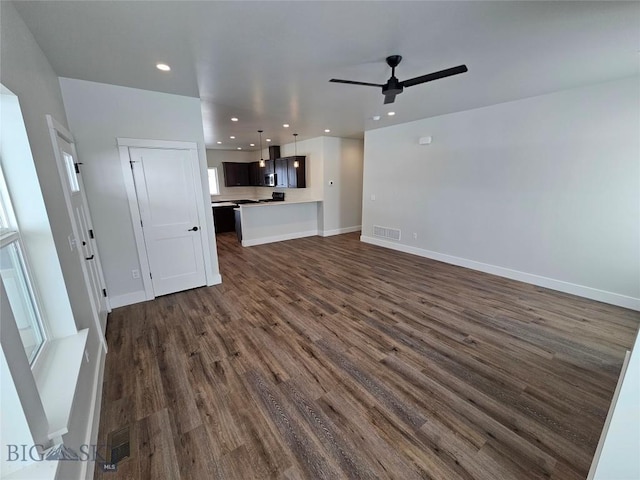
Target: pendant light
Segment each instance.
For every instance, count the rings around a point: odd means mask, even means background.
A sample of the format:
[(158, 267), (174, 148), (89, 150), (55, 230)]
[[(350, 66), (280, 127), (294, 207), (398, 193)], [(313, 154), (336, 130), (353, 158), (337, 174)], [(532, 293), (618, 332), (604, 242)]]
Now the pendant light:
[(299, 162), (297, 159), (297, 138), (298, 134), (296, 133), (293, 134), (294, 138), (294, 150), (296, 159), (294, 161), (294, 165), (293, 163), (294, 168), (298, 168), (299, 166)]
[(258, 131), (260, 138), (260, 144), (259, 142), (260, 148), (260, 156), (259, 167), (264, 168), (265, 166), (265, 162), (263, 158), (262, 151), (262, 136), (263, 130), (258, 130)]

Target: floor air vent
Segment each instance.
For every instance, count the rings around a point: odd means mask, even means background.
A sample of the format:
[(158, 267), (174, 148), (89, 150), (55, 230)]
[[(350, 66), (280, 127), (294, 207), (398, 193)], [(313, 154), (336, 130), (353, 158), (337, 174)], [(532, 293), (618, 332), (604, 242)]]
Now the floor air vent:
[(399, 241), (401, 232), (399, 229), (395, 229), (378, 226), (374, 225), (373, 230), (373, 236), (394, 240)]
[(110, 446), (110, 464), (116, 464), (125, 458), (130, 457), (130, 441), (129, 428), (128, 426), (116, 431), (111, 432), (108, 437), (108, 443)]

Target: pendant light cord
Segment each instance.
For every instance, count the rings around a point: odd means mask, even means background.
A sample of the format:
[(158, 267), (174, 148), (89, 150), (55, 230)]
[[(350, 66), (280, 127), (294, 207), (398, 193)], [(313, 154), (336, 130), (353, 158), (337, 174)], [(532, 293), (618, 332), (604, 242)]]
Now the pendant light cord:
[(263, 130), (258, 130), (260, 140), (259, 145), (260, 143), (260, 161), (259, 165), (260, 167), (264, 167), (265, 165), (264, 159), (263, 159), (262, 140), (262, 136)]

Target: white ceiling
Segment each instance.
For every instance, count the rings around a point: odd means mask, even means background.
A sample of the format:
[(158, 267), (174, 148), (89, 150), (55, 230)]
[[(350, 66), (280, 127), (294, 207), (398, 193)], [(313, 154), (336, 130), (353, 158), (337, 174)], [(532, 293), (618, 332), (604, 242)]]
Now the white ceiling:
[[(59, 76), (191, 96), (201, 98), (206, 143), (209, 148), (249, 148), (249, 142), (257, 143), (259, 128), (277, 144), (290, 143), (296, 131), (300, 140), (324, 135), (324, 128), (332, 129), (330, 135), (360, 138), (365, 130), (638, 74), (640, 61), (640, 2), (539, 2), (425, 2), (231, 1), (227, 2), (149, 1), (19, 1), (15, 5)], [(328, 83), (334, 77), (383, 84), (391, 74), (383, 59), (394, 53), (405, 57), (395, 73), (402, 80), (465, 63), (470, 72), (406, 89), (392, 105), (384, 105), (380, 89)], [(167, 62), (173, 70), (163, 74), (154, 67), (157, 62)], [(383, 116), (377, 123), (371, 119), (376, 113)], [(390, 110), (397, 112), (393, 118), (385, 115)], [(240, 122), (229, 121), (234, 115)]]

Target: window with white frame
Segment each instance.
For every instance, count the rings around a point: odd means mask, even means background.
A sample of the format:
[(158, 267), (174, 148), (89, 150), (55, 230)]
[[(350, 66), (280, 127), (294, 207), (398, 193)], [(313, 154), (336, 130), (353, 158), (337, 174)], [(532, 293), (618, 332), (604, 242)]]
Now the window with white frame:
[(12, 313), (16, 321), (24, 349), (30, 364), (32, 364), (43, 346), (46, 338), (40, 311), (32, 283), (30, 279), (29, 270), (23, 250), (21, 238), (10, 201), (10, 196), (0, 169), (0, 277), (6, 291)]
[(65, 170), (69, 184), (69, 186), (71, 193), (76, 193), (80, 191), (77, 174), (76, 173), (76, 165), (73, 156), (65, 152), (62, 152), (62, 156), (65, 167)]
[(218, 174), (218, 170), (216, 167), (208, 168), (208, 178), (210, 195), (217, 195), (220, 193), (219, 189)]

